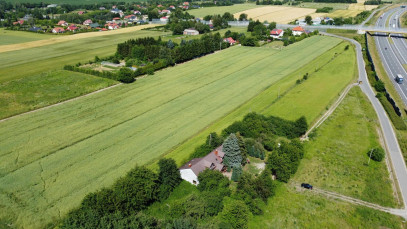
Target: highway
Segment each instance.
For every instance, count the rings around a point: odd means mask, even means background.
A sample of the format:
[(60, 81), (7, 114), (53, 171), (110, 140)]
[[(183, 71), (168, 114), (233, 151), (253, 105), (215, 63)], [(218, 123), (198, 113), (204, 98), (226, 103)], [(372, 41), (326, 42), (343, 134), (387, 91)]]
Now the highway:
[[(402, 84), (398, 84), (395, 80), (395, 76), (398, 74), (404, 75), (402, 76), (407, 77), (407, 70), (403, 67), (407, 65), (407, 44), (405, 38), (399, 37), (394, 34), (390, 37), (385, 34), (380, 33), (376, 33), (375, 40), (376, 46), (384, 67), (394, 86), (400, 95), (404, 103), (407, 105), (407, 83)], [(399, 29), (399, 19), (402, 13), (407, 10), (407, 8), (398, 8), (400, 7), (385, 12), (381, 18), (379, 18), (376, 24), (376, 27), (383, 28), (390, 27), (394, 29)], [(385, 26), (387, 21), (389, 21), (389, 26)]]
[(366, 72), (365, 68), (365, 64), (362, 53), (361, 49), (361, 45), (357, 42), (355, 40), (330, 34), (326, 33), (320, 33), (327, 35), (341, 38), (347, 40), (351, 42), (355, 45), (357, 56), (357, 60), (359, 77), (359, 81), (361, 81), (360, 88), (368, 98), (372, 105), (375, 111), (378, 116), (379, 122), (382, 130), (384, 141), (386, 145), (393, 167), (397, 181), (399, 185), (403, 201), (404, 207), (403, 211), (401, 215), (407, 219), (407, 212), (405, 208), (407, 205), (407, 168), (393, 128), (391, 123), (383, 107), (379, 101), (375, 96), (375, 94), (369, 83)]

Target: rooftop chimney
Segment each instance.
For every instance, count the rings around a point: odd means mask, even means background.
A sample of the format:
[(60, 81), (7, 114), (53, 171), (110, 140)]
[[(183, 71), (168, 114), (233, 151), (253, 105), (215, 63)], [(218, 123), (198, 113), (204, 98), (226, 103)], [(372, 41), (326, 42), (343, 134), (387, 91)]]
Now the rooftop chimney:
[(191, 162), (188, 166), (188, 167), (192, 167), (192, 166)]

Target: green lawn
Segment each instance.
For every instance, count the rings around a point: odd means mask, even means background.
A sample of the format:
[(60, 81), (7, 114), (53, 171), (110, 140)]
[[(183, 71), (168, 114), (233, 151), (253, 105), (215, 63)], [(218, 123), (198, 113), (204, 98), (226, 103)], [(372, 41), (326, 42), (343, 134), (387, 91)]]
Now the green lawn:
[(85, 74), (60, 70), (59, 71), (49, 72), (37, 75), (29, 76), (24, 78), (2, 83), (0, 83), (0, 119), (56, 103), (107, 87), (117, 83), (118, 82), (112, 80)]
[(97, 54), (100, 57), (109, 56), (114, 54), (117, 48), (117, 44), (135, 38), (150, 36), (156, 37), (168, 33), (146, 30), (140, 30), (123, 34), (109, 35), (97, 37), (86, 38), (38, 47), (9, 52), (0, 53), (0, 62), (2, 63), (0, 66), (0, 83), (41, 73), (52, 70), (58, 70), (67, 64), (75, 64), (79, 62), (86, 62), (92, 59), (92, 61)]
[[(352, 48), (345, 52), (344, 51), (345, 46), (349, 44), (344, 42), (307, 64), (283, 79), (272, 85), (253, 99), (239, 107), (231, 113), (213, 123), (211, 126), (204, 129), (189, 139), (165, 156), (173, 158), (180, 164), (185, 163), (195, 148), (203, 143), (210, 132), (220, 132), (229, 125), (235, 121), (240, 120), (248, 113), (253, 111), (269, 115), (272, 114), (280, 116), (284, 118), (296, 119), (303, 115), (307, 117), (308, 123), (313, 123), (318, 116), (324, 112), (326, 108), (338, 95), (356, 76), (356, 66), (355, 53)], [(308, 80), (299, 85), (296, 85), (296, 80), (301, 78), (308, 72), (310, 76)], [(275, 51), (274, 49), (266, 47), (260, 49)], [(338, 56), (334, 53), (342, 53)], [(282, 50), (292, 47), (288, 46)], [(320, 70), (315, 72), (316, 68)], [(276, 98), (280, 95), (279, 99)], [(341, 66), (347, 66), (346, 68)], [(298, 102), (294, 100), (298, 99)]]
[(384, 161), (380, 162), (371, 161), (367, 166), (368, 158), (367, 153), (370, 149), (380, 146), (377, 131), (379, 127), (377, 117), (367, 98), (364, 96), (359, 88), (353, 88), (334, 113), (317, 130), (317, 137), (306, 144), (306, 151), (305, 158), (303, 159), (296, 175), (293, 179), (299, 182), (305, 182), (310, 183), (320, 188), (333, 191), (384, 206), (395, 207), (396, 204), (388, 172)]
[(319, 56), (339, 43), (339, 39), (320, 36), (316, 36), (290, 46), (280, 51), (262, 48), (235, 47), (171, 68), (166, 69), (129, 85), (122, 85), (106, 91), (71, 102), (0, 123), (0, 184), (0, 218), (10, 219), (20, 226), (40, 227), (58, 217), (63, 216), (73, 207), (77, 205), (87, 193), (110, 184), (136, 165), (142, 165), (158, 158), (200, 131), (231, 112), (275, 83)]
[(53, 36), (49, 34), (42, 34), (29, 32), (15, 31), (10, 30), (0, 29), (0, 49), (2, 44), (3, 45), (22, 43), (39, 40), (42, 40), (51, 38), (55, 36)]
[(195, 17), (202, 18), (208, 15), (216, 15), (218, 14), (222, 15), (226, 12), (233, 14), (246, 10), (253, 9), (253, 8), (264, 7), (261, 5), (257, 5), (253, 3), (247, 3), (243, 4), (237, 4), (230, 6), (209, 7), (205, 7), (197, 9), (189, 10), (188, 13), (195, 16)]
[(276, 191), (276, 195), (269, 199), (263, 215), (257, 216), (253, 216), (249, 221), (249, 228), (339, 228), (343, 229), (348, 228), (403, 228), (403, 219), (393, 215), (357, 205), (353, 205), (345, 202), (327, 199), (326, 197), (317, 195), (309, 191), (296, 189), (285, 184), (280, 184)]

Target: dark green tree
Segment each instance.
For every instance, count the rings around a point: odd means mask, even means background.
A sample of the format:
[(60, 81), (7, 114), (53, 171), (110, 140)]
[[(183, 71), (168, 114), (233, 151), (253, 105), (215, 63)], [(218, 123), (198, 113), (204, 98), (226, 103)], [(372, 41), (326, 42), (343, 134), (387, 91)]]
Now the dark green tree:
[(160, 159), (158, 163), (159, 166), (158, 179), (160, 183), (160, 191), (159, 196), (160, 200), (166, 199), (169, 195), (174, 189), (176, 187), (180, 184), (182, 180), (180, 174), (180, 172), (174, 160), (165, 158), (164, 159)]
[(243, 201), (239, 200), (235, 200), (231, 199), (224, 207), (223, 211), (220, 213), (220, 217), (222, 221), (230, 225), (232, 228), (237, 229), (243, 229), (248, 228), (248, 224), (247, 224), (249, 216), (249, 210), (248, 208)]
[(244, 13), (242, 13), (241, 15), (240, 13), (239, 20), (240, 21), (246, 21), (248, 19), (248, 15)]
[(233, 181), (237, 182), (240, 178), (243, 172), (242, 167), (240, 164), (239, 165), (235, 165), (233, 168), (231, 179)]
[(134, 82), (133, 71), (130, 69), (126, 67), (124, 67), (120, 69), (117, 76), (117, 80), (122, 82), (125, 83), (129, 83)]
[(308, 14), (305, 18), (305, 22), (309, 25), (312, 25), (313, 21), (312, 23), (312, 17), (309, 15)]
[(381, 161), (382, 161), (385, 156), (385, 152), (383, 148), (380, 147), (376, 148), (375, 148), (367, 152), (369, 158), (370, 157), (372, 160), (380, 162)]
[(235, 134), (231, 133), (228, 137), (223, 144), (223, 149), (222, 149), (225, 154), (223, 160), (223, 164), (228, 167), (233, 167), (236, 165), (240, 165), (242, 161), (242, 157), (240, 149), (238, 140)]

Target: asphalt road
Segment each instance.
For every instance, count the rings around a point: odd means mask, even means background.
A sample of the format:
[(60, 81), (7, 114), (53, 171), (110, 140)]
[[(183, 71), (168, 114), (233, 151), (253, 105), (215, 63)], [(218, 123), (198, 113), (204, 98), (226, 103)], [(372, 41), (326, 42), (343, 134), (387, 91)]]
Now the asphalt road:
[[(396, 75), (400, 74), (406, 78), (407, 78), (407, 72), (403, 65), (407, 67), (407, 46), (406, 39), (401, 37), (397, 37), (397, 35), (393, 35), (390, 37), (385, 34), (379, 33), (375, 33), (381, 36), (375, 36), (376, 46), (384, 67), (394, 86), (400, 95), (404, 103), (407, 105), (407, 83), (405, 82), (402, 84), (398, 84), (395, 80)], [(399, 18), (402, 13), (407, 10), (407, 8), (395, 8), (384, 13), (382, 17), (377, 20), (376, 26), (382, 28), (389, 27), (397, 29), (399, 28)], [(389, 21), (389, 26), (385, 26), (387, 21)]]
[[(366, 95), (370, 101), (378, 116), (379, 121), (382, 129), (383, 135), (393, 166), (403, 199), (404, 206), (407, 207), (407, 170), (405, 162), (394, 131), (391, 123), (384, 109), (379, 101), (375, 96), (375, 94), (370, 85), (367, 76), (365, 69), (365, 64), (361, 50), (361, 45), (357, 42), (355, 40), (326, 33), (321, 33), (330, 36), (338, 37), (351, 42), (355, 45), (356, 48), (359, 77), (359, 81), (361, 81), (360, 88)], [(403, 215), (407, 220), (407, 212), (404, 208), (405, 211)]]

